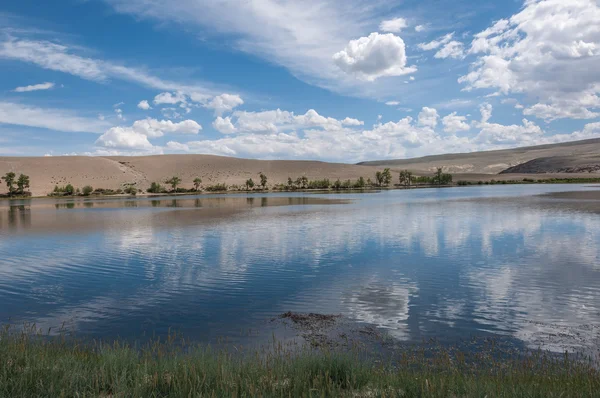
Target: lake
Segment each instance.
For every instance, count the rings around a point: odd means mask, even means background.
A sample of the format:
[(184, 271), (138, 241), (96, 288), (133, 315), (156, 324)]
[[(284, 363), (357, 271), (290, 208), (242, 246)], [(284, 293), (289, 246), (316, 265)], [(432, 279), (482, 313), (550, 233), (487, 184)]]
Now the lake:
[(0, 201), (0, 323), (33, 323), (52, 334), (62, 326), (79, 335), (100, 338), (166, 335), (170, 327), (199, 342), (210, 342), (221, 336), (237, 340), (244, 330), (261, 330), (271, 318), (287, 311), (341, 314), (357, 323), (373, 324), (397, 341), (411, 343), (433, 338), (449, 343), (472, 337), (499, 337), (525, 348), (592, 350), (600, 344), (600, 201), (538, 195), (564, 191), (588, 191), (599, 188), (582, 185), (503, 185), (340, 194), (285, 193), (242, 195), (209, 195), (157, 198)]

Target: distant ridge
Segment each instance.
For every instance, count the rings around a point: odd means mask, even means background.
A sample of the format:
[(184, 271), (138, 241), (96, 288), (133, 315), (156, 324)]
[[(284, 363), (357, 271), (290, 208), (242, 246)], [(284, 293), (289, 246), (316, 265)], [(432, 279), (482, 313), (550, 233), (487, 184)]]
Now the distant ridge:
[[(357, 163), (365, 166), (388, 167), (396, 169), (405, 168), (415, 172), (430, 173), (440, 166), (450, 173), (497, 174), (509, 170), (514, 170), (505, 172), (532, 173), (551, 173), (578, 172), (576, 171), (556, 171), (560, 170), (577, 170), (579, 166), (592, 167), (595, 163), (600, 164), (600, 138), (585, 140), (500, 150), (427, 156), (419, 158), (405, 159), (396, 159), (372, 161)], [(528, 168), (516, 169), (515, 167), (539, 158), (546, 158), (543, 162), (537, 162), (535, 168)]]

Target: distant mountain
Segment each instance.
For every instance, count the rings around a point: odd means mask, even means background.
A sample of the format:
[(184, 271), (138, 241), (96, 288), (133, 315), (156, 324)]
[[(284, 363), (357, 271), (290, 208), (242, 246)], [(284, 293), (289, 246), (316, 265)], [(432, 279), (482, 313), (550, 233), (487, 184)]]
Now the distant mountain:
[(594, 139), (555, 144), (501, 150), (454, 154), (436, 155), (410, 159), (397, 159), (362, 162), (358, 165), (385, 167), (389, 167), (393, 169), (408, 169), (417, 173), (430, 173), (440, 166), (450, 173), (461, 174), (497, 174), (502, 172), (507, 173), (567, 173), (600, 172), (600, 138)]

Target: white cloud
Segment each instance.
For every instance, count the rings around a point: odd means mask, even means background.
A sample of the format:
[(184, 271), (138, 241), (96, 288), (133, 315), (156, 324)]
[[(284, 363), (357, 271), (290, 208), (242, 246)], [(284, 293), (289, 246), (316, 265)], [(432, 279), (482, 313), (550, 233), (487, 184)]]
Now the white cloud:
[(418, 122), (420, 126), (428, 127), (433, 129), (437, 126), (438, 120), (438, 114), (436, 109), (427, 107), (423, 107), (421, 111), (418, 116)]
[(175, 123), (169, 120), (158, 120), (150, 118), (146, 118), (146, 119), (135, 121), (131, 128), (136, 132), (152, 138), (160, 137), (166, 134), (197, 134), (202, 130), (202, 126), (192, 120), (186, 120), (181, 122)]
[(424, 25), (419, 25), (415, 26), (415, 28), (416, 33), (417, 32), (421, 32), (425, 30), (426, 28), (426, 26)]
[(523, 112), (549, 121), (562, 118), (584, 119), (598, 117), (600, 108), (600, 70), (597, 66), (600, 60), (600, 3), (590, 0), (572, 0), (567, 2), (560, 0), (526, 1), (522, 10), (508, 19), (499, 21), (489, 28), (475, 35), (469, 53), (479, 55), (468, 74), (460, 78), (459, 82), (466, 84), (466, 89), (494, 89), (504, 94), (523, 93), (530, 99), (538, 102)]
[(108, 148), (129, 149), (150, 149), (154, 147), (149, 141), (147, 136), (128, 127), (120, 127), (112, 127), (96, 140), (96, 145)]
[(466, 122), (467, 120), (465, 116), (458, 116), (456, 111), (442, 118), (442, 123), (444, 127), (444, 131), (448, 133), (455, 133), (463, 131), (467, 131), (470, 130), (470, 125)]
[(443, 46), (433, 57), (441, 59), (450, 58), (458, 59), (460, 58), (464, 58), (464, 47), (462, 43), (453, 40), (443, 45)]
[(359, 126), (364, 125), (364, 122), (357, 119), (347, 117), (341, 121), (341, 124), (345, 126)]
[(389, 101), (385, 103), (385, 105), (392, 106), (396, 106), (400, 104), (400, 102), (398, 101)]
[(236, 132), (237, 131), (236, 127), (232, 124), (231, 119), (230, 117), (223, 118), (219, 116), (220, 117), (217, 117), (213, 123), (213, 127), (218, 131), (223, 134), (232, 134)]
[(373, 81), (380, 77), (391, 76), (399, 76), (415, 72), (417, 67), (405, 65), (407, 61), (404, 42), (401, 38), (390, 33), (386, 34), (380, 34), (375, 32), (366, 37), (350, 41), (345, 49), (335, 54), (333, 57), (335, 64), (342, 70), (348, 74), (354, 75), (361, 79), (369, 81)]
[(28, 92), (44, 90), (48, 90), (54, 88), (55, 84), (51, 82), (48, 82), (39, 84), (34, 85), (30, 85), (21, 87), (17, 87), (12, 91), (17, 92)]
[(491, 104), (487, 103), (484, 103), (480, 105), (481, 120), (481, 123), (486, 123), (491, 117), (493, 108)]
[(381, 22), (379, 27), (381, 31), (388, 32), (397, 33), (401, 32), (401, 30), (408, 27), (408, 25), (407, 21), (403, 18), (393, 18), (395, 19), (386, 20)]
[(148, 73), (142, 69), (129, 67), (103, 60), (80, 56), (75, 53), (74, 49), (70, 48), (65, 45), (43, 40), (33, 40), (17, 38), (9, 36), (0, 43), (0, 58), (32, 63), (42, 68), (69, 74), (88, 80), (100, 82), (105, 82), (112, 78), (128, 81), (159, 90), (172, 91), (182, 91), (194, 96), (197, 100), (210, 98), (213, 90), (198, 84), (188, 85), (161, 79)]
[(148, 110), (152, 108), (147, 100), (143, 100), (139, 102), (137, 106), (138, 108), (144, 110)]
[[(215, 119), (213, 126), (227, 135), (220, 139), (183, 142), (171, 141), (166, 148), (176, 151), (268, 159), (312, 159), (348, 162), (388, 158), (404, 158), (446, 153), (466, 152), (570, 141), (600, 136), (600, 123), (589, 124), (582, 130), (568, 134), (548, 135), (536, 124), (525, 119), (519, 125), (506, 125), (488, 122), (492, 115), (492, 107), (488, 104), (481, 104), (482, 121), (467, 124), (467, 118), (452, 112), (442, 119), (443, 130), (438, 125), (438, 114), (435, 109), (426, 107), (422, 109), (416, 121), (409, 117), (384, 123), (379, 121), (370, 128), (364, 129), (357, 125), (349, 126), (336, 119), (322, 116), (312, 109), (303, 115), (281, 110), (257, 112), (235, 112), (231, 117)], [(474, 135), (458, 137), (455, 132), (475, 130)]]
[(231, 117), (223, 118), (218, 117), (212, 125), (219, 131), (226, 134), (237, 133), (274, 133), (282, 131), (288, 131), (296, 129), (317, 128), (329, 131), (334, 130), (340, 130), (347, 126), (359, 126), (365, 123), (359, 120), (347, 117), (341, 121), (334, 118), (321, 116), (315, 110), (311, 109), (304, 114), (300, 115), (296, 115), (292, 112), (278, 110), (258, 112), (235, 111)]
[(439, 38), (428, 43), (422, 43), (418, 44), (418, 46), (421, 50), (425, 51), (429, 51), (437, 49), (451, 41), (454, 35), (454, 32), (445, 35)]
[(131, 14), (139, 18), (184, 25), (195, 36), (205, 36), (204, 32), (227, 37), (226, 43), (238, 50), (252, 54), (289, 69), (293, 75), (307, 82), (339, 92), (364, 92), (366, 84), (363, 80), (350, 79), (342, 74), (331, 60), (332, 55), (342, 49), (352, 39), (363, 36), (381, 21), (381, 16), (389, 12), (389, 3), (382, 0), (367, 2), (360, 0), (306, 0), (300, 2), (296, 0), (234, 1), (194, 0), (179, 0), (175, 7), (170, 0), (105, 0), (119, 12)]
[(187, 103), (187, 98), (185, 94), (181, 92), (164, 92), (155, 96), (154, 101), (153, 101), (155, 105), (170, 104), (172, 105), (182, 103), (184, 104)]
[(105, 130), (110, 125), (106, 122), (93, 117), (81, 117), (70, 111), (62, 109), (48, 108), (42, 108), (15, 103), (0, 101), (0, 123), (49, 129), (58, 131), (71, 132), (86, 132), (97, 133)]
[(119, 120), (125, 120), (122, 109), (118, 108), (117, 107), (114, 111), (116, 115)]
[(197, 134), (202, 128), (199, 124), (192, 120), (187, 120), (179, 123), (175, 123), (169, 120), (165, 120), (159, 121), (155, 119), (148, 118), (136, 121), (129, 127), (116, 126), (109, 129), (96, 140), (96, 145), (104, 148), (134, 150), (151, 151), (156, 152), (160, 150), (149, 142), (149, 138), (156, 138), (161, 137), (166, 134)]
[(225, 93), (214, 97), (206, 106), (206, 107), (215, 111), (215, 115), (220, 116), (227, 112), (231, 112), (235, 108), (245, 103), (240, 96), (235, 94), (229, 94)]

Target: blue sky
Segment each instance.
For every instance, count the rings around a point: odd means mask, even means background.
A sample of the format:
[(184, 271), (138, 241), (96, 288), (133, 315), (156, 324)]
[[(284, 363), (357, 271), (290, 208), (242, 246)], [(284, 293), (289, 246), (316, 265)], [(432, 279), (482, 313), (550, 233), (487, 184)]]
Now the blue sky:
[(264, 159), (312, 159), (347, 162), (389, 158), (403, 158), (450, 152), (462, 152), (569, 141), (600, 136), (600, 5), (594, 0), (547, 0), (466, 2), (460, 1), (256, 0), (72, 0), (47, 2), (6, 0), (0, 7), (0, 156), (133, 155), (173, 153), (202, 153)]

